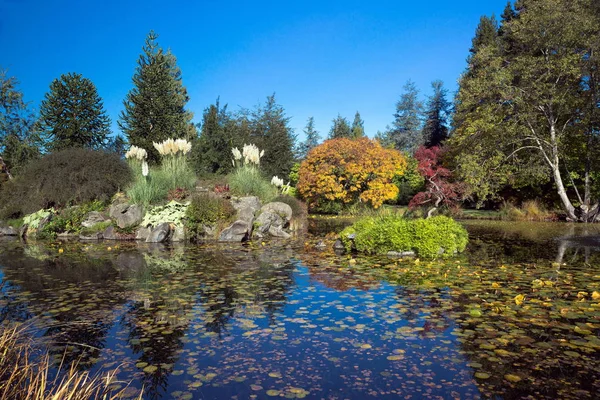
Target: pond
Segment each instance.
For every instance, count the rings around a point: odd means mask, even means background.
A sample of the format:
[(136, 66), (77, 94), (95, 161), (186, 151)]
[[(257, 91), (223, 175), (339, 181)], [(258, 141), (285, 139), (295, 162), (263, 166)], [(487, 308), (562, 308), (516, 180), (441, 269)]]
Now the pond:
[(202, 399), (291, 398), (363, 399), (367, 398), (512, 399), (597, 398), (600, 391), (600, 260), (596, 238), (600, 228), (581, 225), (466, 221), (472, 240), (465, 255), (446, 261), (339, 255), (328, 249), (320, 252), (313, 247), (318, 238), (309, 237), (293, 242), (256, 243), (249, 246), (215, 244), (163, 246), (129, 243), (23, 243), (13, 240), (0, 240), (0, 321), (24, 321), (38, 341), (47, 346), (55, 361), (80, 359), (80, 368), (99, 373), (119, 367), (119, 380), (133, 382), (128, 390), (132, 395), (143, 387), (146, 399)]

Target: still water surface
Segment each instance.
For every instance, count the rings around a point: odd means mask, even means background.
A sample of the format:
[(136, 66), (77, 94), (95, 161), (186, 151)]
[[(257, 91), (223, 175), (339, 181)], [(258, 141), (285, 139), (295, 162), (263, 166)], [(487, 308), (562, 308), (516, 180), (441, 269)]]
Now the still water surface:
[(82, 243), (24, 244), (14, 240), (0, 240), (0, 321), (25, 321), (41, 343), (47, 346), (57, 361), (80, 359), (81, 368), (101, 372), (119, 367), (119, 379), (131, 382), (130, 394), (143, 387), (148, 399), (219, 399), (276, 398), (355, 399), (378, 398), (503, 399), (600, 398), (600, 259), (596, 242), (597, 228), (556, 224), (508, 224), (500, 222), (468, 222), (471, 241), (467, 253), (448, 261), (356, 257), (355, 263), (330, 251), (314, 251), (314, 239), (249, 246), (212, 244), (171, 246), (152, 246), (130, 243)]

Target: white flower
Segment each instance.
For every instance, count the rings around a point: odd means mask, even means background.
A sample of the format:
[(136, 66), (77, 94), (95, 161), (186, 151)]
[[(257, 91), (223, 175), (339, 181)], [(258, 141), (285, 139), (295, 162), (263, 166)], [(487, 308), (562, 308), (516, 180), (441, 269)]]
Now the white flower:
[(145, 149), (140, 148), (136, 146), (131, 146), (129, 150), (126, 152), (125, 157), (128, 159), (136, 159), (141, 161), (147, 158), (147, 153)]
[(142, 166), (142, 175), (147, 178), (149, 171), (148, 163), (145, 161), (143, 161)]
[(271, 185), (272, 184), (277, 187), (282, 187), (284, 183), (283, 179), (280, 178), (276, 176), (273, 176), (271, 181)]
[(245, 164), (252, 163), (257, 165), (260, 163), (260, 159), (264, 154), (264, 149), (261, 153), (260, 151), (256, 145), (252, 144), (249, 145), (245, 144), (242, 153), (244, 158), (244, 162)]
[[(235, 161), (236, 160), (240, 160), (242, 157), (242, 155), (239, 149), (236, 147), (237, 148), (232, 148), (232, 153)], [(234, 161), (234, 165), (235, 167), (235, 163)]]

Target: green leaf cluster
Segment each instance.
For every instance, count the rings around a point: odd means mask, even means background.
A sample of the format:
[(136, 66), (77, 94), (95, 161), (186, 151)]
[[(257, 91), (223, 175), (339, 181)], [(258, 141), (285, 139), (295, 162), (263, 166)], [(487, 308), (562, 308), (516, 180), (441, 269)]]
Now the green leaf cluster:
[(172, 201), (163, 206), (158, 206), (151, 209), (146, 213), (140, 225), (145, 227), (150, 226), (154, 227), (162, 223), (167, 222), (172, 223), (178, 226), (183, 226), (183, 220), (186, 215), (186, 211), (188, 208), (188, 204), (182, 204), (175, 201)]
[(36, 212), (24, 216), (23, 220), (23, 224), (28, 226), (29, 228), (36, 229), (38, 228), (41, 221), (45, 218), (53, 214), (55, 214), (55, 210), (51, 208), (52, 209), (41, 209)]
[[(413, 251), (420, 257), (433, 259), (438, 257), (447, 258), (452, 256), (457, 252), (463, 252), (468, 242), (468, 234), (464, 227), (449, 217), (441, 216), (425, 219), (406, 219), (396, 214), (373, 217), (364, 217), (340, 233), (340, 237), (345, 247), (349, 251), (354, 249), (358, 251), (373, 254), (384, 254), (390, 251), (400, 252), (405, 251)], [(354, 234), (354, 239), (348, 238), (350, 234)]]

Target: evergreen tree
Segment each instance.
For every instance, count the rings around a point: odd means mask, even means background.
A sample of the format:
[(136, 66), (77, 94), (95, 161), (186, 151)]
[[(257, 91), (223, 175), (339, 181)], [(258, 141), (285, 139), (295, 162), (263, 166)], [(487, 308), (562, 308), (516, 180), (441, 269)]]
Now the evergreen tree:
[(348, 138), (352, 136), (351, 132), (351, 128), (349, 124), (347, 119), (338, 114), (338, 116), (332, 121), (333, 123), (329, 135), (329, 139), (333, 139), (337, 138), (344, 137)]
[(50, 90), (42, 101), (40, 108), (40, 127), (46, 143), (46, 147), (51, 151), (59, 150), (71, 147), (83, 147), (93, 149), (103, 148), (107, 144), (107, 140), (110, 133), (110, 120), (105, 111), (100, 97), (93, 83), (88, 79), (77, 73), (68, 73), (53, 81), (50, 86)]
[[(470, 63), (473, 55), (477, 53), (479, 49), (485, 46), (490, 46), (495, 44), (498, 38), (498, 24), (494, 16), (490, 17), (482, 16), (476, 30), (474, 38), (472, 40), (472, 45), (469, 51), (470, 55), (467, 61)], [(510, 6), (510, 3), (507, 5)], [(504, 13), (503, 16), (504, 19)]]
[[(277, 103), (274, 95), (268, 96), (264, 106), (257, 106), (251, 114), (249, 142), (257, 145), (259, 149), (264, 150), (264, 155), (261, 161), (261, 169), (268, 177), (276, 175), (280, 177), (284, 176), (288, 176), (294, 161), (294, 155), (293, 150), (296, 138), (291, 127), (289, 127), (289, 122), (290, 118), (286, 116), (283, 107)], [(241, 130), (240, 134), (243, 135), (243, 120), (238, 128)]]
[(0, 167), (3, 162), (6, 173), (11, 176), (19, 172), (17, 171), (25, 166), (29, 160), (39, 157), (41, 144), (39, 136), (35, 129), (35, 116), (29, 109), (28, 105), (24, 102), (22, 92), (18, 90), (18, 80), (14, 77), (9, 77), (7, 71), (0, 69), (0, 159)]
[(110, 138), (106, 147), (106, 151), (118, 154), (120, 157), (124, 157), (127, 150), (128, 144), (125, 138), (120, 134), (118, 134), (112, 138)]
[(432, 82), (433, 94), (428, 100), (426, 112), (425, 111), (426, 119), (423, 131), (423, 139), (424, 137), (426, 147), (430, 148), (439, 145), (448, 138), (448, 121), (450, 114), (451, 103), (446, 99), (447, 91), (443, 86), (443, 81), (437, 80)]
[(419, 91), (413, 81), (409, 80), (404, 86), (400, 99), (396, 104), (396, 111), (394, 114), (394, 121), (391, 128), (388, 129), (385, 135), (386, 139), (384, 143), (388, 143), (398, 150), (405, 151), (412, 153), (423, 143), (423, 134), (422, 130), (423, 122), (423, 104), (418, 98)]
[(125, 110), (121, 112), (118, 124), (127, 137), (129, 144), (147, 149), (149, 161), (157, 162), (160, 156), (151, 143), (164, 141), (169, 138), (181, 138), (192, 139), (196, 134), (195, 128), (191, 122), (193, 114), (184, 108), (189, 99), (187, 92), (182, 83), (181, 71), (177, 65), (176, 59), (169, 49), (165, 52), (157, 43), (158, 35), (151, 31), (148, 35), (134, 75), (132, 79), (134, 86), (127, 95), (124, 105)]
[(350, 136), (353, 138), (359, 138), (365, 136), (364, 127), (364, 122), (361, 117), (358, 111), (356, 111), (354, 119), (351, 128)]
[(227, 174), (232, 168), (232, 157), (231, 148), (240, 145), (233, 142), (233, 130), (231, 122), (231, 117), (227, 110), (227, 105), (221, 107), (219, 98), (216, 102), (204, 110), (202, 123), (200, 125), (200, 135), (195, 141), (192, 147), (192, 163), (196, 171), (201, 174), (209, 173), (216, 173)]
[(319, 144), (320, 138), (319, 132), (315, 130), (314, 125), (314, 117), (310, 116), (308, 120), (304, 132), (306, 137), (305, 141), (301, 143), (298, 147), (297, 158), (301, 160), (305, 159), (310, 150), (315, 147)]

